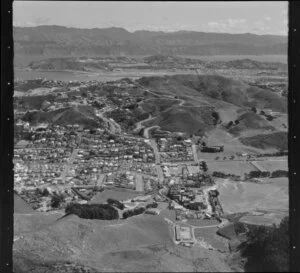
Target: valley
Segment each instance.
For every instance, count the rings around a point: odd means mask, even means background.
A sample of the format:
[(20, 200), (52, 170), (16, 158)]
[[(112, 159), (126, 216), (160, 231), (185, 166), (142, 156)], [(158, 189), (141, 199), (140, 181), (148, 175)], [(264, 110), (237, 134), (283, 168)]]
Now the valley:
[(287, 64), (244, 59), (206, 61), (199, 58), (163, 55), (152, 55), (144, 57), (106, 57), (46, 58), (30, 61), (23, 67), (16, 67), (14, 106), (15, 114), (15, 216), (14, 260), (16, 272), (78, 272), (123, 271), (138, 272), (147, 270), (152, 272), (233, 271), (227, 260), (232, 240), (219, 235), (219, 231), (241, 223), (247, 227), (277, 224), (288, 214), (287, 115)]

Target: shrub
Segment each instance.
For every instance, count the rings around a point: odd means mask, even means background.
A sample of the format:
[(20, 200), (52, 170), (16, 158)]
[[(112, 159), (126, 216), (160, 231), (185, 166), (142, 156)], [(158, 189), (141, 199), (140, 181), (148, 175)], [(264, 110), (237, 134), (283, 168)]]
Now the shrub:
[(59, 208), (64, 201), (64, 199), (63, 195), (58, 195), (56, 194), (52, 196), (51, 203), (51, 207), (54, 208)]
[(257, 111), (256, 107), (252, 107), (251, 110), (255, 113), (257, 113)]
[(131, 216), (138, 215), (144, 213), (146, 209), (143, 207), (139, 207), (141, 208), (136, 208), (132, 210), (129, 210), (123, 213), (123, 215), (122, 215), (124, 219), (125, 219), (129, 217), (133, 217)]
[(288, 171), (282, 170), (277, 170), (273, 172), (272, 172), (271, 176), (272, 178), (281, 177), (288, 177)]
[(125, 208), (124, 204), (117, 200), (109, 198), (108, 200), (107, 198), (107, 203), (118, 208), (118, 209), (123, 210)]
[(235, 222), (234, 225), (234, 229), (236, 233), (236, 234), (245, 233), (247, 230), (244, 224), (239, 222)]
[(157, 208), (158, 206), (159, 205), (155, 202), (151, 203), (146, 205), (146, 209), (151, 208)]
[(87, 219), (91, 219), (110, 220), (119, 219), (119, 215), (117, 210), (111, 206), (107, 204), (85, 204), (71, 203), (73, 204), (69, 204), (64, 211), (68, 214), (74, 214), (80, 217), (81, 218)]

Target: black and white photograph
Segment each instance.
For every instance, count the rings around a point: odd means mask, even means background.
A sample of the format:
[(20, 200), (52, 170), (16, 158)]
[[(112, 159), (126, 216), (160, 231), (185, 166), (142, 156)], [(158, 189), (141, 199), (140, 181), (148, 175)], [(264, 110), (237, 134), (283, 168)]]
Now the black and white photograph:
[(13, 21), (14, 78), (13, 89), (13, 197), (14, 201), (13, 232), (13, 273), (179, 272), (288, 272), (290, 255), (289, 223), (288, 68), (288, 1), (213, 2), (158, 1), (13, 1)]

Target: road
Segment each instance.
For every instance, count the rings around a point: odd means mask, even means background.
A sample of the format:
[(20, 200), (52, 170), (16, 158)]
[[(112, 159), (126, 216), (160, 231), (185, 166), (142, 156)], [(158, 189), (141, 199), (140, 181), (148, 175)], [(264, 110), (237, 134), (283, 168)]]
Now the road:
[(145, 127), (141, 124), (148, 121), (154, 118), (152, 117), (151, 113), (148, 118), (141, 121), (137, 122), (135, 126), (137, 127), (132, 131), (137, 132), (143, 128)]
[(137, 191), (141, 192), (144, 191), (143, 179), (141, 174), (139, 173), (137, 173), (136, 176), (135, 184), (136, 188), (136, 192)]
[(192, 150), (195, 163), (196, 162), (198, 162), (198, 159), (197, 148), (196, 144), (192, 144)]
[(73, 150), (68, 162), (64, 165), (64, 169), (62, 173), (60, 178), (61, 178), (63, 186), (66, 182), (65, 183), (66, 176), (67, 176), (71, 166), (72, 166), (75, 159), (77, 155), (78, 151), (78, 149), (73, 149)]
[(145, 128), (144, 133), (144, 137), (148, 139), (150, 138), (149, 135), (149, 130), (155, 128), (160, 128), (160, 126), (156, 125), (153, 126)]
[(96, 187), (97, 186), (101, 187), (104, 181), (104, 179), (106, 176), (106, 174), (101, 173), (99, 176), (99, 178), (96, 183)]
[(160, 164), (160, 156), (156, 141), (154, 139), (150, 139), (149, 143), (153, 149), (155, 156), (155, 162), (156, 164)]
[(110, 118), (105, 117), (104, 114), (107, 112), (103, 112), (95, 114), (110, 125), (110, 132), (114, 134), (115, 133), (121, 133), (121, 126), (116, 122), (112, 119)]

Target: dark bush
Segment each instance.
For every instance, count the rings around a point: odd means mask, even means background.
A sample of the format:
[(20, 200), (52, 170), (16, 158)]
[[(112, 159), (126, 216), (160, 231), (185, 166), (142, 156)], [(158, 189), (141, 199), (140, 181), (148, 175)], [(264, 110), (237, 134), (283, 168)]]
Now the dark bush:
[(237, 235), (238, 234), (247, 232), (247, 230), (244, 224), (239, 222), (235, 222), (234, 225), (234, 229)]
[(80, 217), (81, 218), (87, 219), (91, 219), (110, 220), (119, 219), (119, 215), (117, 210), (111, 206), (107, 204), (85, 204), (71, 203), (73, 204), (69, 204), (64, 211), (68, 214), (74, 214)]
[(256, 107), (252, 107), (251, 110), (255, 113), (257, 113), (257, 111)]
[(146, 205), (146, 209), (151, 208), (157, 208), (158, 206), (159, 205), (155, 202), (151, 203)]
[(273, 172), (272, 172), (271, 176), (272, 178), (281, 177), (288, 177), (288, 171), (282, 170), (277, 170)]
[(123, 210), (125, 208), (124, 204), (117, 200), (109, 198), (108, 200), (107, 198), (107, 203), (118, 208), (118, 209)]
[(246, 243), (242, 244), (241, 248), (243, 257), (247, 257), (247, 262), (245, 266), (246, 271), (267, 272), (288, 272), (289, 270), (289, 218), (287, 217), (282, 220), (282, 221), (279, 227), (271, 227), (273, 228), (262, 226), (253, 228), (247, 233), (248, 239)]
[(143, 207), (139, 207), (141, 208), (136, 208), (132, 210), (129, 210), (123, 213), (123, 218), (125, 219), (129, 217), (131, 217), (135, 215), (138, 215), (144, 213), (146, 209)]
[(64, 199), (63, 195), (58, 195), (56, 194), (52, 196), (51, 203), (51, 207), (54, 208), (59, 208), (64, 201)]

